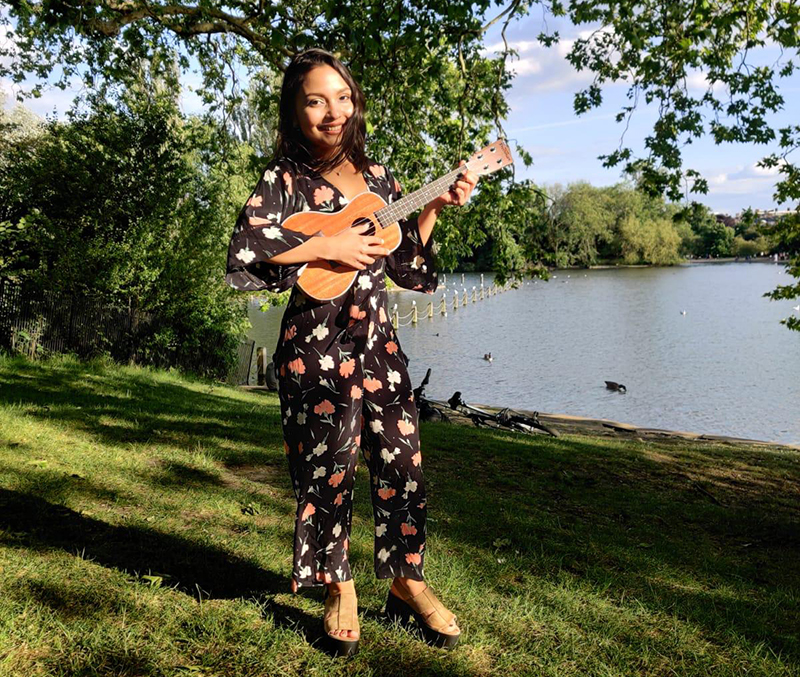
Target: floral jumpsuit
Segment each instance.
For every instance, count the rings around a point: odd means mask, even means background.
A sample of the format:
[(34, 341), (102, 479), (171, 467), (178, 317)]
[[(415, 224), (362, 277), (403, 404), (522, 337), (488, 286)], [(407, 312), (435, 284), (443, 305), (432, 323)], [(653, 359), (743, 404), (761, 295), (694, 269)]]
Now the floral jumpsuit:
[[(417, 414), (405, 357), (388, 316), (384, 272), (401, 287), (433, 293), (438, 283), (432, 252), (433, 237), (423, 246), (416, 219), (401, 220), (402, 242), (390, 256), (380, 258), (358, 274), (349, 291), (337, 299), (321, 302), (308, 297), (294, 283), (303, 264), (277, 265), (265, 261), (306, 241), (310, 236), (280, 227), (283, 221), (299, 211), (335, 212), (349, 202), (340, 191), (309, 166), (280, 157), (269, 164), (237, 219), (228, 252), (226, 282), (235, 289), (281, 291), (293, 286), (273, 358), (278, 374), (284, 445), (297, 504), (294, 538), (292, 589), (352, 579), (348, 553), (357, 452), (360, 446), (369, 468), (375, 526), (374, 567), (377, 578), (406, 577), (422, 581), (426, 530), (426, 498), (422, 470)], [(363, 175), (370, 192), (379, 194), (387, 204), (401, 197), (401, 188), (386, 166), (371, 162)]]

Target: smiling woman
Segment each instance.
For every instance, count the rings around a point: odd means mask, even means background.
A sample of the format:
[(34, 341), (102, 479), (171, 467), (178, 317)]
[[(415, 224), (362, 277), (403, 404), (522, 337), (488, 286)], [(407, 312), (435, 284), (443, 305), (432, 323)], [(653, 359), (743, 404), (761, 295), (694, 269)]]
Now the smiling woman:
[[(278, 374), (285, 449), (297, 503), (291, 588), (295, 593), (303, 586), (327, 586), (324, 627), (338, 654), (357, 650), (359, 629), (355, 591), (348, 557), (355, 472), (360, 447), (370, 471), (375, 524), (374, 569), (377, 577), (394, 579), (387, 600), (387, 613), (404, 620), (414, 616), (428, 640), (440, 646), (455, 646), (460, 633), (453, 614), (443, 606), (423, 580), (427, 502), (422, 471), (417, 414), (405, 357), (387, 311), (385, 274), (402, 287), (432, 293), (437, 287), (432, 232), (439, 211), (447, 204), (461, 205), (467, 200), (479, 177), (468, 170), (449, 191), (426, 204), (418, 218), (399, 220), (401, 239), (391, 251), (360, 222), (330, 237), (286, 228), (285, 221), (301, 211), (336, 212), (362, 194), (377, 196), (388, 205), (401, 197), (401, 188), (389, 168), (365, 156), (364, 94), (343, 64), (323, 50), (309, 50), (296, 56), (286, 69), (281, 95), (277, 157), (270, 162), (239, 216), (229, 246), (226, 279), (231, 286), (244, 291), (292, 289), (273, 358)], [(343, 294), (327, 300), (314, 299), (294, 284), (308, 262), (326, 261), (358, 271), (357, 282)]]

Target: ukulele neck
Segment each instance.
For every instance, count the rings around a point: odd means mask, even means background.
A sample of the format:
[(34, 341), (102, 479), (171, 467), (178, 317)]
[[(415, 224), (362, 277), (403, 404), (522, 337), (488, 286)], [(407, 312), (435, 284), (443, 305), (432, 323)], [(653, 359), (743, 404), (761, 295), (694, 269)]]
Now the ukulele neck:
[(379, 210), (375, 214), (382, 226), (386, 227), (403, 219), (427, 204), (437, 197), (447, 192), (459, 176), (463, 175), (468, 169), (467, 165), (462, 165), (423, 187)]

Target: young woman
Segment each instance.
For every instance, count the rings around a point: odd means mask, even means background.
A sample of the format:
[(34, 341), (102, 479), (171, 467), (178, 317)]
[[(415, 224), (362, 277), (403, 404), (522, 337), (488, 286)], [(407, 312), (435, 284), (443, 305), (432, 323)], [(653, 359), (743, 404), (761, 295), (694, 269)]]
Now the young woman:
[(443, 206), (465, 204), (479, 177), (468, 171), (449, 192), (430, 202), (416, 218), (401, 222), (402, 242), (391, 254), (379, 237), (366, 235), (366, 226), (358, 226), (332, 237), (309, 236), (280, 226), (286, 218), (300, 211), (336, 212), (361, 192), (372, 191), (389, 203), (400, 198), (401, 188), (388, 168), (365, 156), (364, 96), (346, 67), (330, 53), (313, 48), (294, 57), (287, 68), (282, 85), (276, 158), (270, 162), (238, 218), (229, 246), (226, 280), (235, 289), (280, 291), (292, 287), (305, 263), (317, 260), (335, 261), (360, 271), (353, 286), (342, 296), (326, 303), (313, 300), (294, 285), (282, 323), (274, 360), (278, 373), (285, 450), (297, 503), (291, 588), (327, 585), (324, 627), (339, 652), (350, 653), (357, 649), (359, 633), (355, 591), (348, 558), (354, 479), (359, 446), (369, 467), (375, 523), (374, 566), (376, 577), (394, 579), (386, 601), (389, 614), (406, 619), (414, 615), (429, 640), (439, 645), (454, 646), (460, 633), (453, 614), (444, 607), (424, 581), (426, 505), (416, 411), (405, 358), (386, 310), (385, 274), (402, 287), (433, 293), (437, 285), (430, 233)]

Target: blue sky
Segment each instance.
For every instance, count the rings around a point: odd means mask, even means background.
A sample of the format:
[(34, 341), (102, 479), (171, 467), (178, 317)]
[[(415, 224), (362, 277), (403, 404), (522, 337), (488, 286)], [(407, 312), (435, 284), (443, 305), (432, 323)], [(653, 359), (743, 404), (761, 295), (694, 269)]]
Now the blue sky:
[[(507, 38), (520, 55), (512, 64), (517, 74), (508, 96), (512, 112), (504, 125), (508, 138), (518, 142), (533, 155), (535, 165), (526, 168), (519, 162), (517, 178), (529, 178), (541, 185), (585, 180), (597, 186), (613, 184), (622, 178), (618, 168), (604, 168), (597, 156), (615, 150), (619, 145), (624, 125), (613, 120), (615, 115), (627, 103), (627, 84), (604, 85), (603, 105), (579, 117), (573, 112), (573, 97), (576, 92), (590, 83), (591, 75), (574, 70), (564, 57), (575, 38), (585, 34), (589, 27), (578, 28), (563, 20), (547, 19), (547, 30), (559, 30), (560, 43), (546, 49), (536, 42), (536, 37), (544, 28), (539, 12), (512, 25), (507, 32)], [(777, 177), (775, 172), (755, 167), (759, 159), (776, 150), (778, 146), (730, 145), (717, 146), (707, 137), (684, 147), (684, 167), (698, 170), (709, 182), (709, 194), (694, 197), (715, 211), (733, 214), (748, 206), (761, 209), (790, 208), (796, 205), (778, 205), (772, 198)], [(41, 116), (54, 113), (62, 119), (79, 89), (63, 90), (52, 87), (39, 99), (30, 99), (23, 105)], [(657, 117), (655, 105), (640, 103), (625, 134), (624, 142), (636, 152), (643, 152), (643, 142)], [(800, 110), (800, 74), (781, 80), (780, 90), (785, 99), (785, 110), (771, 118), (774, 127), (796, 122), (796, 112)], [(766, 48), (749, 59), (760, 64), (772, 63), (778, 56), (777, 48)], [(486, 34), (485, 47), (490, 51), (501, 45), (499, 27), (494, 27)], [(199, 99), (187, 90), (183, 103), (184, 113), (199, 112)], [(696, 88), (691, 92), (699, 97), (707, 87), (701, 75), (697, 74), (689, 80)], [(0, 81), (7, 95), (6, 107), (14, 105), (11, 82)], [(199, 85), (199, 76), (189, 74), (185, 83)], [(795, 110), (795, 120), (787, 112)]]

